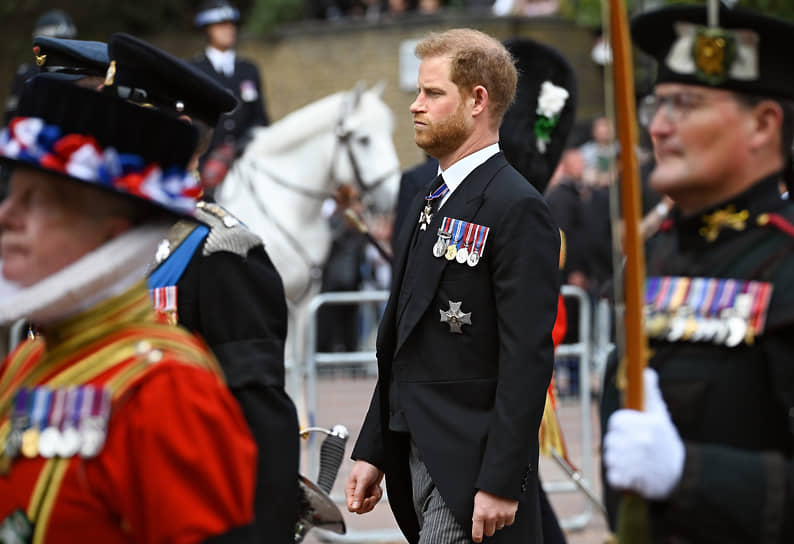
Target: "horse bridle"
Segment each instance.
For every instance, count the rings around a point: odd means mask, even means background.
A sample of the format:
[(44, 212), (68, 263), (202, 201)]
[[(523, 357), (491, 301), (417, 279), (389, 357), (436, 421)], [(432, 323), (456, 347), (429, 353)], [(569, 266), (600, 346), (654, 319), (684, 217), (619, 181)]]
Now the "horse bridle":
[[(344, 124), (347, 114), (355, 110), (360, 98), (360, 91), (354, 90), (357, 94), (352, 103), (343, 102), (342, 110), (335, 126), (335, 134), (336, 138), (327, 177), (332, 183), (336, 182), (334, 173), (339, 151), (343, 146), (347, 153), (356, 183), (362, 196), (375, 189), (392, 176), (395, 171), (399, 172), (399, 167), (387, 172), (369, 184), (365, 184), (351, 142), (352, 130), (345, 129)], [(295, 302), (297, 303), (303, 300), (311, 290), (313, 283), (321, 277), (324, 263), (316, 263), (301, 245), (299, 241), (269, 213), (265, 204), (259, 197), (255, 190), (250, 176), (245, 176), (245, 180), (254, 199), (257, 207), (264, 216), (270, 217), (275, 227), (284, 237), (309, 268), (309, 280)], [(312, 199), (323, 201), (334, 196), (332, 192), (313, 191), (300, 186), (261, 168), (257, 163), (253, 161), (254, 169), (268, 176), (277, 184), (289, 190)]]

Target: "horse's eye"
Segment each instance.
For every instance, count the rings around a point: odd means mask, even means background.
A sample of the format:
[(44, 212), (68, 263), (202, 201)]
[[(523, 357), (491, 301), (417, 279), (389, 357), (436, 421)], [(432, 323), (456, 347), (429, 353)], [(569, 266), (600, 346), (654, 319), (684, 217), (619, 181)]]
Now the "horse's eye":
[(364, 146), (368, 146), (370, 142), (370, 137), (366, 135), (358, 137), (358, 141), (359, 143)]

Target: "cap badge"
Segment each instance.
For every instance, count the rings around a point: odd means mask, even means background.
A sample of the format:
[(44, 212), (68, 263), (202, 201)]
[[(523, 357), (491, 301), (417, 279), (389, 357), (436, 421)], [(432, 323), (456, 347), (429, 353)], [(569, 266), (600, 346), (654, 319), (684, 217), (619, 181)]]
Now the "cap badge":
[(759, 36), (755, 31), (740, 29), (727, 30), (715, 27), (707, 27), (679, 21), (674, 26), (677, 36), (664, 62), (670, 70), (679, 74), (692, 75), (706, 84), (717, 86), (730, 79), (738, 81), (752, 81), (760, 78), (759, 57)]
[(47, 56), (48, 55), (45, 54), (41, 55), (35, 55), (35, 60), (37, 67), (43, 67), (46, 62)]
[(104, 85), (109, 87), (113, 85), (116, 72), (116, 61), (112, 60), (109, 64), (106, 74)]
[(718, 85), (726, 80), (729, 73), (729, 69), (733, 64), (736, 58), (736, 41), (734, 36), (718, 28), (710, 28), (700, 27), (697, 32), (693, 49), (693, 56), (696, 68), (696, 76), (710, 85)]

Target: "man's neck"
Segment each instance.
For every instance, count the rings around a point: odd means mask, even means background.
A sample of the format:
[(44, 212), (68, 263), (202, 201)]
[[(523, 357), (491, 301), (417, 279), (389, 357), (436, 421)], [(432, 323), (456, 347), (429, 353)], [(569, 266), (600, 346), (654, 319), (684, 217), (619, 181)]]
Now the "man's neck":
[(233, 47), (227, 47), (210, 44), (208, 44), (208, 48), (216, 51), (219, 53), (225, 53), (229, 51), (233, 50)]
[(442, 170), (448, 169), (449, 167), (465, 157), (498, 142), (498, 133), (496, 134), (489, 134), (481, 135), (473, 134), (460, 146), (456, 150), (445, 157), (438, 157), (439, 164)]

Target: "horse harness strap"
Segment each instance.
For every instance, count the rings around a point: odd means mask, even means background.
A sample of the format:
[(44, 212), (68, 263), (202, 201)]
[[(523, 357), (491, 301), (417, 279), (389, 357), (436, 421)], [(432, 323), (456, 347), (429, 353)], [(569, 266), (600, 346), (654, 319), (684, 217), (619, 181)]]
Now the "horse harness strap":
[(253, 196), (253, 200), (259, 210), (265, 217), (269, 217), (276, 228), (284, 237), (294, 249), (297, 254), (307, 265), (309, 269), (309, 279), (305, 287), (298, 296), (297, 301), (303, 300), (311, 290), (312, 284), (317, 277), (321, 274), (322, 266), (314, 261), (297, 239), (292, 234), (292, 233), (278, 222), (273, 215), (269, 213), (267, 207), (257, 195), (250, 176), (242, 176), (248, 186), (249, 192)]

